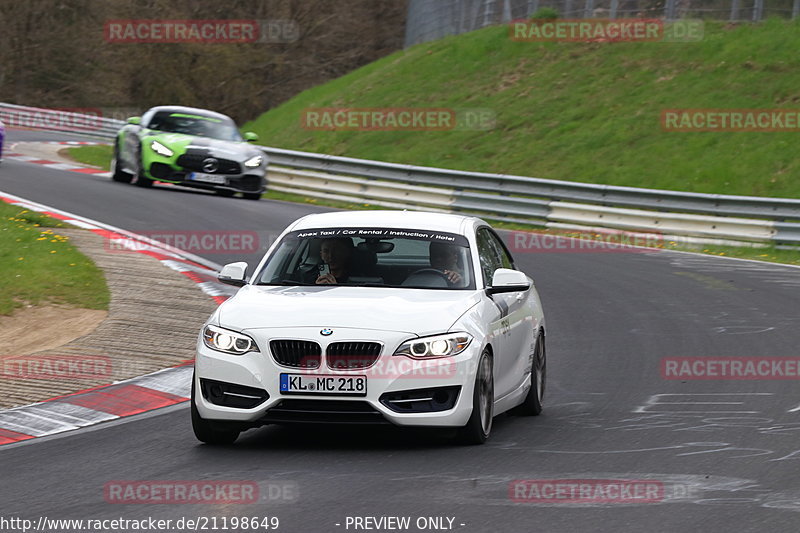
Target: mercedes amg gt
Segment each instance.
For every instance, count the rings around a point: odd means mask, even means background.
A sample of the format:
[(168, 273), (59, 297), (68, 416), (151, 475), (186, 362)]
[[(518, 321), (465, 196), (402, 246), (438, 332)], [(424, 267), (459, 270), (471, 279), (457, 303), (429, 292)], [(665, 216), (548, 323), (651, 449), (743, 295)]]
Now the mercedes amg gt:
[(111, 167), (112, 180), (149, 188), (155, 181), (197, 188), (212, 190), (223, 196), (232, 196), (238, 192), (246, 199), (258, 200), (266, 189), (267, 155), (249, 143), (259, 140), (256, 134), (248, 132), (242, 138), (234, 121), (226, 115), (202, 109), (174, 106), (152, 107), (140, 117), (131, 117), (116, 136)]

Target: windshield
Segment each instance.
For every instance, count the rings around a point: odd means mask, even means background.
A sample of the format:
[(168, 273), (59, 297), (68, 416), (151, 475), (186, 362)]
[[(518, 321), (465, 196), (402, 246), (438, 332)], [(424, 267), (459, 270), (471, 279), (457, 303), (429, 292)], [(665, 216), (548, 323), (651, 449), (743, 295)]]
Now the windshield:
[(171, 112), (159, 112), (154, 115), (147, 128), (160, 131), (206, 137), (227, 141), (243, 141), (235, 124), (231, 119), (225, 120), (219, 118)]
[(284, 237), (253, 282), (260, 285), (322, 285), (326, 284), (457, 290), (475, 289), (469, 245), (465, 237), (455, 234), (422, 230), (410, 230), (383, 228), (327, 228), (292, 232)]

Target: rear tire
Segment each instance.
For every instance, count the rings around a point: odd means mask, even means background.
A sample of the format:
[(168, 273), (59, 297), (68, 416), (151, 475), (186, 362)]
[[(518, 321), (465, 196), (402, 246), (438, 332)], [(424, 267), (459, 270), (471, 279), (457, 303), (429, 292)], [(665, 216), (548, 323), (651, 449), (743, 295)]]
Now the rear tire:
[(457, 438), (460, 443), (470, 445), (477, 445), (485, 443), (491, 432), (494, 409), (494, 396), (492, 358), (487, 348), (480, 357), (473, 394), (473, 409), (470, 418), (465, 426), (460, 429)]
[[(191, 418), (193, 431), (197, 439), (209, 445), (226, 445), (234, 443), (237, 439), (241, 431), (234, 428), (232, 423), (210, 421), (200, 417), (195, 401), (195, 379), (193, 374), (192, 382), (191, 397)], [(229, 428), (223, 427), (230, 424)]]
[(125, 172), (120, 169), (119, 160), (119, 150), (117, 144), (115, 143), (113, 159), (112, 158), (111, 166), (112, 180), (116, 182), (125, 183), (130, 183), (132, 179), (131, 175)]
[(513, 409), (512, 413), (524, 416), (536, 416), (540, 415), (543, 409), (543, 402), (546, 380), (546, 353), (545, 338), (543, 334), (540, 334), (536, 342), (536, 346), (532, 356), (531, 381), (531, 386), (525, 399), (521, 404)]

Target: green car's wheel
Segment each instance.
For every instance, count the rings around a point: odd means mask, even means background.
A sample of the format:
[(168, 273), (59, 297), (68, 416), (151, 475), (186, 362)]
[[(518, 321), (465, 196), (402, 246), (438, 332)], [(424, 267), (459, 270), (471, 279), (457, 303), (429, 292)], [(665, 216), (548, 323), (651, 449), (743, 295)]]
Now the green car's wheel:
[(145, 176), (142, 161), (141, 145), (137, 152), (137, 159), (138, 167), (134, 183), (136, 186), (144, 188), (149, 188), (153, 186), (153, 181)]
[(112, 180), (117, 182), (126, 183), (130, 183), (132, 179), (131, 175), (125, 172), (120, 169), (119, 158), (119, 150), (117, 145), (115, 142), (114, 153), (113, 158), (111, 164)]

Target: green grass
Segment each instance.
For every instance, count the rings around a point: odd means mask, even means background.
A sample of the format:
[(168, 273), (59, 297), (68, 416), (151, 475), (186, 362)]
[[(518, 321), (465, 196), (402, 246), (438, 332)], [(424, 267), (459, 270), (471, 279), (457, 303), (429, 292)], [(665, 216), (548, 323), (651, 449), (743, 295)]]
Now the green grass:
[(321, 199), (294, 193), (288, 193), (280, 191), (269, 190), (261, 196), (266, 199), (290, 202), (295, 203), (304, 203), (346, 210), (373, 210), (390, 209), (378, 205), (367, 203), (357, 202), (350, 202), (327, 199)]
[(70, 157), (80, 163), (100, 168), (104, 170), (110, 170), (110, 164), (113, 154), (113, 148), (109, 145), (87, 145), (67, 148), (67, 152)]
[(0, 315), (10, 315), (16, 308), (26, 305), (60, 304), (78, 308), (107, 309), (110, 296), (103, 272), (88, 258), (82, 254), (69, 242), (68, 237), (59, 235), (58, 228), (68, 227), (56, 219), (0, 202)]
[(672, 246), (668, 249), (674, 249), (699, 252), (712, 255), (725, 256), (737, 258), (796, 265), (800, 265), (800, 249), (778, 249), (773, 246), (762, 248), (742, 247), (720, 246), (705, 246), (698, 248), (692, 248)]
[[(786, 197), (800, 197), (800, 158), (796, 157), (797, 133), (759, 132), (703, 132), (681, 133), (661, 131), (660, 112), (668, 108), (800, 108), (800, 54), (800, 23), (772, 19), (760, 24), (731, 26), (707, 21), (704, 41), (693, 43), (532, 43), (510, 41), (506, 27), (493, 27), (416, 46), (396, 53), (331, 82), (312, 88), (242, 127), (259, 134), (263, 145), (395, 162), (585, 182), (712, 193)], [(303, 110), (318, 107), (409, 107), (490, 108), (497, 116), (496, 126), (488, 131), (431, 131), (425, 132), (309, 131), (300, 126)]]

